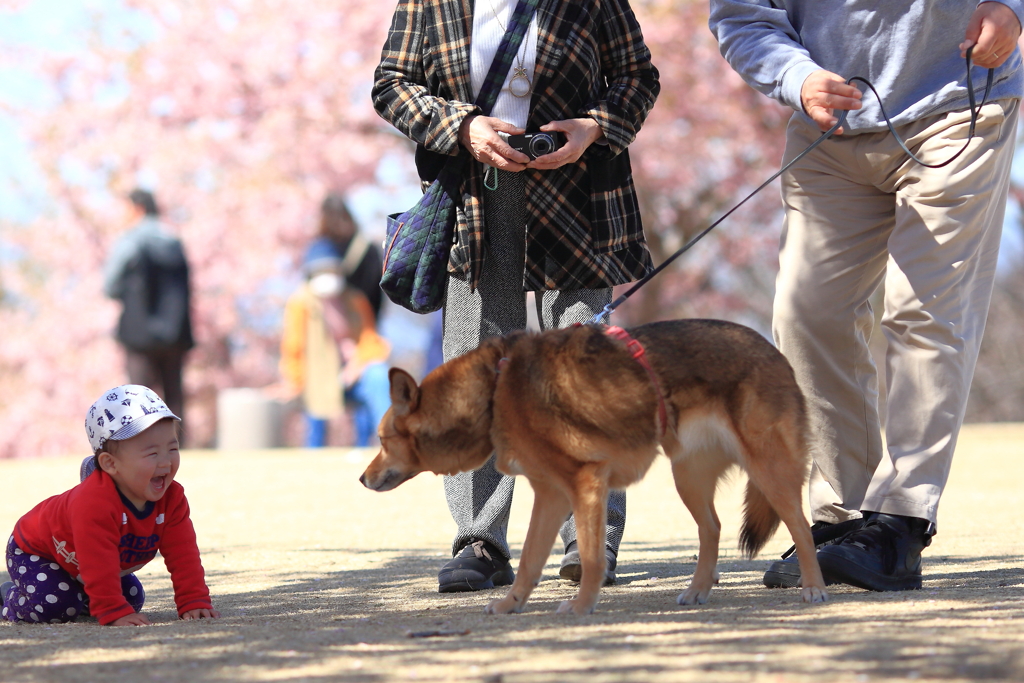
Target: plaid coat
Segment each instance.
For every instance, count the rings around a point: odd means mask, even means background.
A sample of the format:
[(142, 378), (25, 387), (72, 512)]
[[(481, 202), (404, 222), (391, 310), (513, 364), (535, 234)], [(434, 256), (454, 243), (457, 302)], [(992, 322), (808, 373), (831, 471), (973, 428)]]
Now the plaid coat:
[[(541, 0), (537, 10), (538, 46), (528, 131), (554, 120), (591, 117), (601, 125), (608, 145), (593, 144), (577, 163), (546, 171), (526, 170), (527, 230), (524, 290), (604, 288), (637, 280), (651, 270), (651, 257), (644, 238), (627, 149), (652, 108), (660, 88), (658, 76), (628, 0)], [(376, 111), (417, 144), (417, 167), (424, 184), (431, 182), (448, 156), (462, 155), (468, 160), (449, 271), (477, 286), (487, 248), (482, 206), (484, 165), (474, 160), (458, 141), (458, 130), (466, 116), (478, 112), (471, 89), (469, 59), (474, 0), (399, 0), (376, 73), (372, 94)]]

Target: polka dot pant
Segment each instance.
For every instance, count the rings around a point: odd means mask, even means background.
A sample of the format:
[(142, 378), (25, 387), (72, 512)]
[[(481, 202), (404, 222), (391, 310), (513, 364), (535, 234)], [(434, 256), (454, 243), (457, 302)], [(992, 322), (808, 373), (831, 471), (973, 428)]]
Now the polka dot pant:
[[(81, 615), (88, 614), (88, 600), (83, 586), (51, 559), (28, 553), (19, 548), (11, 535), (7, 545), (6, 560), (8, 572), (14, 584), (5, 596), (0, 596), (3, 600), (2, 617), (8, 621), (36, 623), (58, 623), (72, 621)], [(136, 612), (140, 611), (145, 601), (145, 595), (142, 585), (132, 573), (121, 578), (122, 590), (126, 599)]]

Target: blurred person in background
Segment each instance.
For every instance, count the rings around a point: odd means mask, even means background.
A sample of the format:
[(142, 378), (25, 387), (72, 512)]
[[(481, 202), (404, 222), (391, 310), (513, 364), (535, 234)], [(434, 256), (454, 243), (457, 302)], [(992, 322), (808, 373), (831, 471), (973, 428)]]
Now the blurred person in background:
[(371, 303), (359, 288), (345, 285), (344, 260), (330, 240), (317, 240), (307, 251), (303, 267), (305, 281), (289, 298), (286, 304), (281, 345), (281, 370), (285, 386), (283, 392), (287, 397), (301, 396), (306, 426), (304, 445), (311, 448), (323, 447), (328, 441), (328, 422), (342, 414), (346, 403), (351, 409), (355, 431), (355, 446), (367, 446), (375, 442), (377, 425), (390, 405), (387, 359), (390, 353), (390, 345), (376, 332), (376, 317)]
[(175, 415), (183, 415), (184, 400), (182, 378), (185, 356), (193, 346), (191, 318), (189, 269), (182, 243), (160, 219), (160, 211), (153, 193), (136, 188), (126, 198), (126, 222), (128, 229), (113, 245), (104, 268), (104, 291), (106, 295), (121, 302), (123, 308), (115, 336), (125, 349), (129, 382), (154, 388)]
[(365, 295), (371, 306), (375, 319), (379, 319), (383, 296), (379, 284), (381, 277), (383, 260), (380, 246), (367, 240), (359, 231), (342, 195), (332, 192), (325, 197), (321, 204), (320, 223), (316, 239), (308, 247), (306, 261), (309, 261), (309, 252), (322, 249), (329, 244), (341, 259), (340, 272), (348, 285), (357, 289)]

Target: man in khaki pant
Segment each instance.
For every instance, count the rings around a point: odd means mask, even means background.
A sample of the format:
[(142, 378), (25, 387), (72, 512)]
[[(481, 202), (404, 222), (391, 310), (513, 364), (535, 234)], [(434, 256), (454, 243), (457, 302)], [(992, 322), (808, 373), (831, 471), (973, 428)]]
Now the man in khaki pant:
[[(902, 0), (898, 2), (783, 0), (711, 0), (711, 23), (724, 55), (749, 84), (796, 109), (787, 131), (786, 162), (836, 123), (835, 109), (851, 110), (844, 127), (781, 177), (785, 215), (773, 324), (776, 343), (791, 362), (808, 402), (814, 451), (809, 493), (819, 558), (826, 580), (879, 591), (921, 588), (921, 553), (936, 531), (938, 505), (948, 474), (986, 321), (995, 272), (1024, 77), (1017, 43), (1024, 14), (1023, 0)], [(874, 320), (869, 297), (883, 282), (887, 396), (886, 445), (883, 449), (877, 404), (879, 376), (866, 346)], [(992, 89), (968, 144), (970, 123), (964, 54), (971, 46), (974, 65), (995, 69)], [(876, 99), (844, 82), (855, 75), (873, 82), (900, 137), (924, 164), (940, 165), (967, 143), (967, 149), (948, 165), (932, 169), (909, 158), (887, 130)], [(797, 586), (800, 572), (794, 557), (774, 563), (764, 577), (767, 586)], [(984, 84), (984, 70), (974, 69), (975, 80)]]

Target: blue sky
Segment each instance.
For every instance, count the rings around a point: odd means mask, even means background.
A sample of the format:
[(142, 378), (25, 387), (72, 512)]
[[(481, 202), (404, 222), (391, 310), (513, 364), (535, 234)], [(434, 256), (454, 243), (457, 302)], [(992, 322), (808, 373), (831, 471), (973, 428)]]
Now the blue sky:
[[(0, 51), (10, 55), (12, 49), (25, 48), (73, 53), (84, 49), (78, 27), (88, 20), (90, 13), (117, 5), (110, 0), (33, 0), (16, 11), (0, 11)], [(28, 148), (13, 117), (0, 107), (0, 218), (19, 220), (32, 215), (34, 202), (41, 201), (39, 180), (31, 161)], [(19, 108), (40, 108), (46, 106), (50, 94), (44, 84), (29, 73), (0, 63), (0, 102)], [(24, 188), (28, 189), (29, 198), (25, 196)]]

